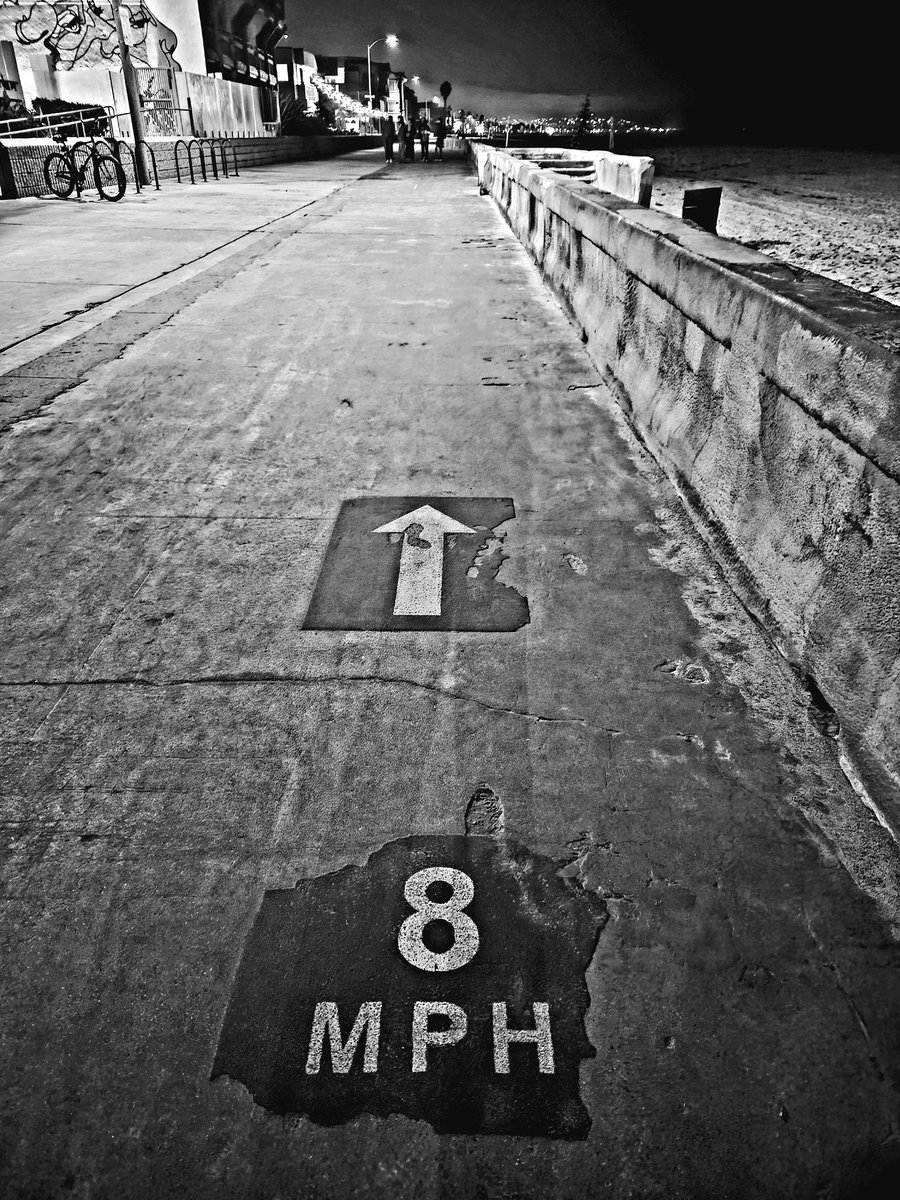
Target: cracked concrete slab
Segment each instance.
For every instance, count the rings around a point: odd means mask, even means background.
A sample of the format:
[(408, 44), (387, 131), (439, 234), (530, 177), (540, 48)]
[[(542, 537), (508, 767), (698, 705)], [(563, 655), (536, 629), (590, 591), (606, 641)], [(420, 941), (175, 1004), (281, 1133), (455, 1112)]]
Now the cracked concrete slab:
[[(5, 544), (11, 568), (2, 581), (7, 637), (0, 679), (4, 784), (2, 1155), (5, 1195), (168, 1196), (174, 1177), (187, 1195), (438, 1196), (877, 1196), (896, 1170), (900, 1060), (897, 850), (851, 788), (820, 714), (727, 588), (668, 485), (628, 431), (573, 331), (472, 177), (453, 162), (350, 181), (376, 159), (267, 169), (266, 188), (293, 187), (302, 174), (342, 191), (321, 201), (315, 221), (299, 219), (115, 312), (92, 329), (72, 324), (83, 345), (45, 348), (5, 377), (23, 403), (43, 394), (40, 413), (14, 424), (0, 442)], [(365, 864), (383, 846), (410, 838), (459, 840), (466, 831), (522, 845), (610, 913), (584, 977), (590, 998), (584, 1028), (596, 1055), (581, 1064), (578, 1099), (592, 1122), (584, 1142), (442, 1134), (412, 1115), (361, 1115), (331, 1128), (262, 1111), (239, 1082), (209, 1079), (245, 943), (265, 894)], [(502, 527), (500, 579), (528, 598), (531, 623), (510, 634), (303, 630), (303, 620), (342, 501), (361, 496), (512, 496), (517, 516)], [(364, 935), (378, 895), (349, 910)], [(304, 950), (317, 962), (328, 958), (312, 927)]]

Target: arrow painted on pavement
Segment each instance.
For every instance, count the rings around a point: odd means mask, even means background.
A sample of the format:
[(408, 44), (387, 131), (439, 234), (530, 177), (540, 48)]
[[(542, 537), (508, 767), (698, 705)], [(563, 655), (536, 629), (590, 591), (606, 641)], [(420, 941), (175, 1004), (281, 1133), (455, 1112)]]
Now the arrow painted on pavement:
[(397, 616), (441, 616), (444, 549), (444, 537), (453, 534), (473, 534), (477, 532), (427, 504), (379, 527), (372, 532), (386, 534), (403, 534), (403, 541), (393, 614)]

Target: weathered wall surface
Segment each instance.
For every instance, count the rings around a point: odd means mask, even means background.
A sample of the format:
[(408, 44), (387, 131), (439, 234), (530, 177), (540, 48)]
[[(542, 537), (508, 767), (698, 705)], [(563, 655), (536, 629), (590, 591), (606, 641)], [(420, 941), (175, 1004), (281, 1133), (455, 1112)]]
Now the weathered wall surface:
[(750, 249), (477, 143), (473, 148), (482, 188), (490, 193), (578, 324), (593, 358), (635, 426), (678, 488), (737, 589), (808, 682), (814, 702), (834, 710), (844, 748), (864, 774), (868, 792), (897, 836), (900, 824), (900, 358), (889, 348), (900, 344), (900, 310), (819, 277), (789, 269)]
[(381, 146), (381, 138), (375, 135), (360, 135), (348, 134), (343, 135), (307, 137), (289, 136), (249, 139), (235, 139), (233, 143), (236, 148), (239, 167), (333, 157), (364, 149), (373, 149)]
[[(263, 136), (265, 131), (259, 88), (182, 70), (172, 74), (172, 102), (181, 112), (179, 118), (183, 128), (189, 128), (186, 108), (192, 107), (194, 126), (199, 134), (231, 136)], [(23, 70), (23, 80), (26, 95), (30, 100), (37, 96), (60, 99), (79, 105), (101, 105), (117, 115), (117, 126), (123, 136), (131, 137), (131, 123), (123, 74), (99, 68), (68, 71), (53, 71), (48, 65), (32, 62), (30, 76)], [(152, 109), (144, 113), (150, 137), (173, 128), (171, 118), (159, 117), (167, 122), (156, 131), (153, 126)]]

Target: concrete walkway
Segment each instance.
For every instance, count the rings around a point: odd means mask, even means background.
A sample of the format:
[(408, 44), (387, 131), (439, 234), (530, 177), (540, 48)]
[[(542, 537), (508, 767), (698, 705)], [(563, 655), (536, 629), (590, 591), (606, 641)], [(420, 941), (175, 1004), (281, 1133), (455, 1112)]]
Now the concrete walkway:
[[(894, 849), (853, 793), (790, 673), (725, 591), (670, 489), (629, 434), (572, 329), (462, 162), (386, 168), (371, 154), (260, 171), (238, 181), (84, 207), (18, 201), (4, 221), (6, 289), (18, 297), (1, 370), (4, 834), (0, 1191), (6, 1196), (172, 1197), (842, 1197), (887, 1195), (899, 1163), (900, 986)], [(503, 1025), (531, 1031), (531, 1042), (510, 1045)]]
[(116, 300), (130, 304), (141, 297), (130, 294), (142, 285), (162, 283), (165, 287), (189, 274), (191, 268), (206, 267), (279, 231), (279, 223), (342, 186), (383, 166), (382, 153), (370, 152), (319, 162), (255, 169), (238, 176), (192, 185), (165, 179), (159, 191), (147, 187), (138, 195), (132, 190), (117, 205), (103, 201), (94, 191), (86, 191), (80, 201), (31, 198), (0, 203), (0, 281), (8, 297), (16, 299), (0, 322), (0, 353), (47, 328), (71, 338), (72, 327), (66, 318), (80, 317), (99, 305)]

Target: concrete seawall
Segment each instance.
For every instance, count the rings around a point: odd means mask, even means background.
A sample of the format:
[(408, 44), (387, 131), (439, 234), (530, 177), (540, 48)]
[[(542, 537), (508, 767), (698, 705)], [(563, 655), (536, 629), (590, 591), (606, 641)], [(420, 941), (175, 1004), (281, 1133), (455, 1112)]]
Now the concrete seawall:
[(565, 148), (537, 149), (514, 149), (506, 151), (511, 157), (522, 160), (532, 160), (532, 156), (539, 155), (540, 165), (554, 169), (556, 163), (561, 172), (568, 174), (574, 165), (590, 165), (591, 174), (583, 179), (603, 191), (609, 192), (649, 208), (654, 172), (654, 161), (648, 157), (625, 156), (606, 151), (583, 151)]
[(699, 228), (485, 145), (471, 146), (481, 186), (495, 201), (578, 326), (589, 351), (637, 432), (674, 482), (734, 587), (805, 681), (822, 726), (838, 739), (847, 772), (893, 834), (900, 837), (900, 357), (900, 309), (825, 279), (786, 267), (751, 249), (706, 233)]

